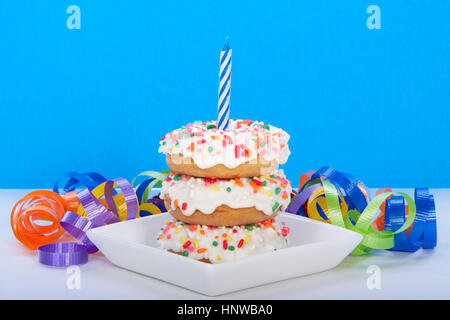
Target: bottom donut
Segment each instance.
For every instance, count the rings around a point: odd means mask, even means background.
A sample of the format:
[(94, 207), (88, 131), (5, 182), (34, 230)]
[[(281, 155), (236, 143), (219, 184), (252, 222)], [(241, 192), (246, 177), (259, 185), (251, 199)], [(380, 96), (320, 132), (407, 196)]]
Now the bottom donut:
[(204, 262), (217, 263), (232, 261), (261, 253), (282, 249), (288, 247), (289, 241), (289, 228), (277, 217), (250, 225), (243, 225), (228, 227), (220, 227), (200, 225), (193, 225), (187, 224), (175, 219), (168, 219), (163, 226), (157, 236), (157, 241), (162, 249)]

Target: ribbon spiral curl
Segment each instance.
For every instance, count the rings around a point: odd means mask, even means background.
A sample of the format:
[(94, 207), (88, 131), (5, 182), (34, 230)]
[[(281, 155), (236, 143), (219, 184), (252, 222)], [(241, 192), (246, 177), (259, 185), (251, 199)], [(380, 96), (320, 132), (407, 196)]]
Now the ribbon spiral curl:
[[(157, 196), (148, 200), (148, 196), (153, 186), (160, 186), (162, 181), (168, 176), (168, 170), (160, 172), (147, 171), (140, 174), (130, 183), (124, 178), (108, 180), (101, 175), (93, 172), (83, 174), (72, 172), (67, 174), (68, 180), (63, 187), (64, 194), (60, 195), (57, 182), (52, 191), (42, 190), (31, 192), (18, 202), (14, 207), (11, 214), (11, 226), (15, 237), (27, 247), (31, 249), (39, 249), (39, 259), (41, 263), (56, 266), (67, 266), (67, 260), (71, 264), (82, 263), (86, 261), (83, 250), (92, 253), (99, 251), (86, 235), (87, 230), (108, 224), (152, 214), (157, 214), (165, 211), (164, 205)], [(81, 247), (72, 243), (63, 243), (56, 245), (51, 245), (66, 231), (82, 243)], [(132, 185), (139, 176), (149, 177), (136, 187), (136, 193)]]
[[(317, 172), (311, 171), (301, 175), (300, 180), (299, 192), (294, 197), (286, 212), (305, 216), (352, 230), (363, 235), (363, 241), (353, 250), (352, 255), (364, 255), (375, 249), (387, 249), (412, 252), (420, 248), (429, 249), (435, 247), (437, 243), (435, 205), (433, 197), (427, 188), (416, 188), (414, 199), (406, 193), (399, 192), (395, 193), (388, 189), (379, 190), (375, 198), (370, 201), (368, 189), (362, 181), (348, 174), (342, 173), (330, 167), (322, 167)], [(374, 220), (380, 208), (381, 213), (374, 222)]]
[[(31, 192), (23, 198), (13, 207), (10, 220), (13, 233), (15, 237), (27, 247), (34, 250), (43, 245), (56, 241), (65, 231), (59, 224), (65, 213), (68, 209), (68, 205), (64, 199), (59, 195), (53, 192), (44, 190)], [(38, 224), (37, 221), (42, 221), (46, 224)]]
[(141, 216), (146, 216), (148, 215), (160, 213), (165, 211), (164, 203), (163, 200), (156, 196), (151, 199), (148, 199), (149, 193), (153, 187), (158, 187), (162, 185), (162, 181), (169, 175), (170, 170), (165, 170), (160, 172), (150, 171), (146, 171), (139, 174), (132, 180), (131, 185), (133, 186), (139, 177), (148, 177), (142, 183), (137, 186), (136, 191), (136, 195), (138, 199), (139, 203), (139, 211)]

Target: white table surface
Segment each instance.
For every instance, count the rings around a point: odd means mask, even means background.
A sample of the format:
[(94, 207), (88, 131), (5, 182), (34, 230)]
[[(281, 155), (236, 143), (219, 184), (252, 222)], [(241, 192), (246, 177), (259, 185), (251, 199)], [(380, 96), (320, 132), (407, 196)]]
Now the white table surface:
[[(434, 250), (420, 250), (415, 253), (409, 253), (385, 251), (376, 251), (364, 257), (348, 257), (337, 267), (333, 270), (244, 290), (212, 298), (183, 288), (113, 266), (100, 252), (90, 256), (88, 263), (80, 267), (80, 289), (68, 289), (66, 283), (69, 276), (66, 269), (51, 268), (38, 264), (37, 252), (28, 250), (14, 238), (10, 226), (10, 213), (13, 206), (17, 201), (31, 190), (0, 190), (0, 299), (450, 299), (450, 250), (449, 246), (450, 236), (448, 232), (450, 225), (450, 189), (437, 189), (431, 190), (435, 197), (437, 214), (438, 244)], [(367, 273), (367, 268), (373, 264), (380, 268), (380, 289), (367, 289), (367, 279), (372, 275)]]

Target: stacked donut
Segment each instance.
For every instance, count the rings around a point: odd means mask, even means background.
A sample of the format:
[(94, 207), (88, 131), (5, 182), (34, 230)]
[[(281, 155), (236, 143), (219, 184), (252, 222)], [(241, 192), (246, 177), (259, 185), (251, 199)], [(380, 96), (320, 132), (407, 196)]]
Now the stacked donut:
[(158, 235), (157, 240), (163, 249), (209, 263), (217, 263), (234, 260), (251, 255), (285, 248), (288, 244), (289, 227), (279, 220), (278, 213), (288, 207), (292, 189), (282, 170), (277, 169), (278, 165), (286, 162), (290, 153), (288, 145), (289, 135), (279, 128), (257, 121), (231, 119), (226, 130), (217, 130), (216, 121), (191, 123), (169, 133), (161, 139), (159, 152), (166, 154), (166, 162), (172, 171), (163, 183), (160, 196), (164, 201), (166, 208), (173, 218), (167, 220)]

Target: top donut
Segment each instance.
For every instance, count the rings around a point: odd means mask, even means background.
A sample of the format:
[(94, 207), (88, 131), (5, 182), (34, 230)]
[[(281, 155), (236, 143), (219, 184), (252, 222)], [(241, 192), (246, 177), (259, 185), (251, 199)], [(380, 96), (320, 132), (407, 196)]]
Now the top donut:
[(280, 164), (286, 163), (290, 153), (288, 145), (289, 134), (277, 127), (257, 121), (230, 119), (228, 128), (220, 131), (216, 127), (217, 121), (203, 122), (194, 122), (170, 132), (163, 137), (160, 142), (159, 152), (166, 154), (166, 161), (171, 170), (183, 174), (198, 177), (231, 178), (260, 176), (271, 173)]

